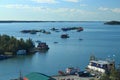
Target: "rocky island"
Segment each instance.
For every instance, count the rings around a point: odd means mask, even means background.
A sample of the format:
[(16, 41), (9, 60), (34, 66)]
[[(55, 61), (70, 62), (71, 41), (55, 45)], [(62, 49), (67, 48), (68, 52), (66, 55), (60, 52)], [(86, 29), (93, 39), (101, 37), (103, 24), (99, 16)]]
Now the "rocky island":
[(110, 22), (106, 22), (103, 24), (112, 25), (120, 25), (120, 21), (108, 21)]

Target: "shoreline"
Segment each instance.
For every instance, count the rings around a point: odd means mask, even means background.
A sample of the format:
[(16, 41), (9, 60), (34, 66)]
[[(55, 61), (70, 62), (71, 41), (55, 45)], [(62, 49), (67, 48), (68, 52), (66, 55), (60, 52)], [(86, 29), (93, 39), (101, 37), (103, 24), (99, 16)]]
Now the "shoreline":
[(11, 59), (9, 58), (14, 58), (16, 56), (12, 55), (0, 55), (0, 61), (2, 60)]

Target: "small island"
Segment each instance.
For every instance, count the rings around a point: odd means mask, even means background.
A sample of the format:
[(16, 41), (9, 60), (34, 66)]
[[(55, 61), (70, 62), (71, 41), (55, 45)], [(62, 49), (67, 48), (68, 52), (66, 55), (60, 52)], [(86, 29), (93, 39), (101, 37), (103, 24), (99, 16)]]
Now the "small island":
[(120, 21), (108, 21), (110, 22), (106, 22), (103, 24), (112, 25), (120, 25)]
[(30, 54), (32, 53), (30, 53), (33, 48), (35, 47), (33, 41), (31, 39), (23, 40), (22, 38), (20, 39), (16, 39), (15, 37), (6, 35), (0, 35), (0, 56), (1, 60), (4, 56), (6, 59), (9, 55), (9, 58), (11, 56), (12, 57), (16, 55), (23, 54), (28, 54), (26, 55)]

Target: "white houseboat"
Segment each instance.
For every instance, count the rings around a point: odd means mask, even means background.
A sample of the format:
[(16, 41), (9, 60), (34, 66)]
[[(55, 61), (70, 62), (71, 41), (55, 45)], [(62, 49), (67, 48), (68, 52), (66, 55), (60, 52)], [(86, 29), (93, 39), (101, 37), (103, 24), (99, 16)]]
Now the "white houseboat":
[(96, 71), (103, 73), (104, 73), (111, 70), (113, 68), (115, 68), (115, 64), (114, 61), (110, 60), (90, 60), (89, 65), (87, 67), (89, 70)]

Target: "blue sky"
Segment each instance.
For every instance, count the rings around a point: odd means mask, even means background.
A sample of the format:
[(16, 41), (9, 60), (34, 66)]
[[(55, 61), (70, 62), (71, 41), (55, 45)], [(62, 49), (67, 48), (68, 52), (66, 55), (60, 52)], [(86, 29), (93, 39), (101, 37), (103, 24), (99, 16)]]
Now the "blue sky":
[(98, 21), (115, 20), (120, 20), (120, 0), (0, 0), (0, 20), (34, 20), (51, 21)]

